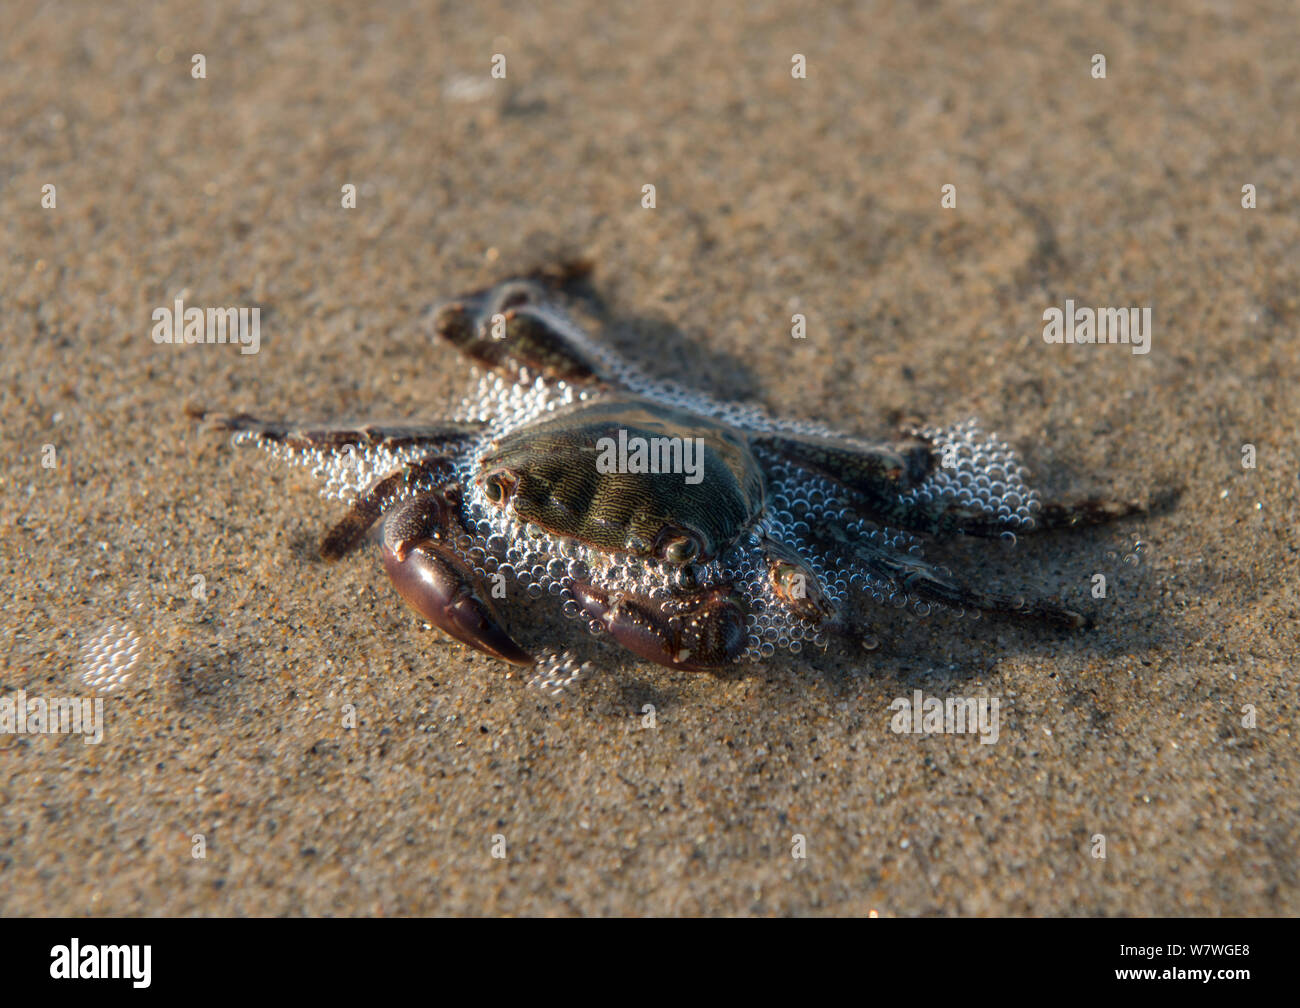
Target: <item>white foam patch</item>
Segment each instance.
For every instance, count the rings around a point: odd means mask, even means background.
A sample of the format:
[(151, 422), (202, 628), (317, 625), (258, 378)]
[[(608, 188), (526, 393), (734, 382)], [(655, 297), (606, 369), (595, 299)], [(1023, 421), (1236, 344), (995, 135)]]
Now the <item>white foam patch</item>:
[(922, 485), (899, 499), (922, 508), (928, 503), (949, 499), (995, 517), (1012, 538), (1016, 531), (1032, 531), (1040, 504), (1036, 493), (1024, 482), (1027, 472), (1012, 449), (1004, 442), (983, 432), (975, 419), (947, 428), (924, 428), (914, 432), (930, 442), (941, 461)]
[(108, 624), (90, 638), (82, 648), (80, 660), (80, 677), (83, 683), (92, 689), (102, 693), (112, 692), (125, 686), (130, 680), (143, 650), (143, 641), (131, 626), (123, 622), (113, 622)]
[(558, 697), (571, 690), (591, 676), (594, 666), (589, 662), (581, 663), (568, 651), (558, 652), (548, 651), (538, 656), (531, 675), (527, 682), (528, 687), (553, 697)]

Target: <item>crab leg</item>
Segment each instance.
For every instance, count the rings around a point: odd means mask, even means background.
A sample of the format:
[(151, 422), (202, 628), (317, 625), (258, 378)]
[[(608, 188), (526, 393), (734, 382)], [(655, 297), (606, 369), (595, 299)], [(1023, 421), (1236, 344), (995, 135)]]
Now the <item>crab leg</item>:
[[(527, 373), (574, 384), (604, 384), (599, 354), (587, 338), (563, 313), (550, 304), (543, 276), (512, 280), (443, 305), (435, 312), (434, 331), (475, 362), (517, 381)], [(579, 269), (581, 264), (561, 276), (561, 282), (571, 282), (569, 274)]]
[[(982, 508), (977, 504), (964, 504), (956, 500), (940, 498), (918, 507), (914, 504), (908, 512), (891, 511), (886, 514), (885, 521), (910, 531), (941, 535), (962, 534), (985, 538), (997, 538), (1009, 530), (1008, 524), (995, 512)], [(1137, 501), (1121, 501), (1089, 498), (1070, 502), (1041, 502), (1031, 528), (1015, 527), (1017, 533), (1036, 532), (1059, 528), (1075, 528), (1101, 524), (1145, 513), (1145, 507)]]
[[(932, 534), (963, 534), (993, 538), (1010, 529), (1003, 517), (973, 501), (967, 504), (947, 495), (920, 502), (906, 495), (923, 485), (940, 462), (930, 442), (920, 437), (894, 445), (850, 441), (813, 435), (765, 434), (754, 441), (808, 472), (830, 479), (858, 497), (865, 511), (876, 521), (911, 531)], [(1041, 506), (1032, 529), (1016, 529), (1026, 531), (1100, 524), (1145, 512), (1137, 501), (1114, 501), (1092, 498), (1073, 502), (1045, 502)]]
[(1036, 516), (1035, 531), (1057, 528), (1070, 528), (1101, 524), (1127, 517), (1145, 513), (1146, 509), (1138, 501), (1112, 501), (1095, 498), (1089, 498), (1070, 502), (1043, 502)]
[(1042, 620), (1071, 628), (1080, 628), (1088, 622), (1081, 614), (1047, 601), (1023, 599), (1000, 593), (982, 592), (960, 584), (936, 568), (914, 557), (864, 541), (849, 542), (841, 537), (841, 544), (872, 573), (891, 582), (902, 592), (918, 599), (936, 602), (959, 608), (973, 608), (985, 611)]
[(290, 422), (257, 418), (245, 413), (223, 414), (193, 410), (193, 415), (204, 421), (207, 429), (249, 433), (259, 442), (283, 447), (294, 453), (326, 452), (337, 455), (354, 448), (360, 456), (427, 446), (429, 454), (386, 475), (353, 501), (345, 516), (323, 536), (320, 546), (322, 558), (332, 561), (340, 558), (356, 545), (388, 506), (403, 492), (444, 479), (451, 471), (452, 457), (447, 450), (466, 445), (481, 431), (481, 423), (448, 421), (425, 424), (365, 424), (352, 427), (312, 427)]
[(917, 439), (893, 445), (872, 443), (817, 435), (765, 434), (753, 438), (755, 445), (773, 452), (807, 472), (825, 477), (849, 490), (866, 504), (870, 512), (884, 519), (893, 517), (893, 512), (901, 509), (901, 496), (921, 485), (934, 468), (934, 457), (927, 442)]
[(482, 423), (445, 421), (426, 423), (365, 424), (350, 427), (312, 427), (293, 422), (258, 418), (245, 413), (225, 414), (192, 409), (191, 415), (202, 421), (206, 430), (223, 430), (252, 433), (259, 441), (277, 444), (296, 451), (316, 451), (339, 452), (351, 446), (360, 450), (394, 450), (416, 446), (427, 446), (432, 450), (469, 442), (482, 428)]
[(435, 481), (445, 480), (453, 471), (454, 461), (451, 456), (437, 455), (409, 463), (375, 483), (370, 489), (354, 500), (342, 519), (327, 531), (320, 543), (320, 554), (328, 561), (337, 560), (351, 550), (365, 535), (374, 523), (402, 492)]

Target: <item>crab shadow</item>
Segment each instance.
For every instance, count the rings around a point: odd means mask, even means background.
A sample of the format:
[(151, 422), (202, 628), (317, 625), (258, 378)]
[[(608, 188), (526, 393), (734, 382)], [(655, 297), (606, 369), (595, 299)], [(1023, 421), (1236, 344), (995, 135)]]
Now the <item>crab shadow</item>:
[(175, 655), (163, 668), (159, 677), (164, 686), (163, 693), (168, 708), (183, 715), (219, 724), (229, 725), (246, 716), (251, 702), (249, 693), (257, 688), (248, 655), (238, 650), (202, 643), (194, 643)]
[[(846, 641), (833, 642), (819, 668), (826, 685), (837, 688), (866, 673), (893, 687), (910, 687), (939, 680), (962, 683), (995, 675), (1000, 662), (1008, 656), (1041, 665), (1048, 676), (1055, 676), (1057, 668), (1082, 663), (1101, 666), (1160, 651), (1170, 643), (1175, 633), (1162, 608), (1158, 573), (1152, 565), (1126, 564), (1123, 552), (1113, 547), (1113, 535), (1101, 531), (1079, 534), (1068, 544), (1051, 540), (1063, 533), (1052, 533), (1042, 542), (979, 554), (979, 560), (952, 569), (978, 572), (979, 583), (1032, 598), (1055, 598), (1082, 615), (1087, 622), (1081, 628), (1065, 628), (1006, 612), (965, 615), (941, 611), (922, 618), (905, 609), (862, 607), (881, 646), (868, 653)], [(983, 544), (959, 543), (956, 548), (934, 549), (934, 558), (947, 560), (956, 552)], [(1094, 597), (1101, 584), (1098, 575), (1105, 579), (1105, 596)], [(1062, 593), (1051, 590), (1064, 584), (1073, 588)]]
[(635, 364), (651, 377), (676, 381), (688, 387), (726, 399), (743, 402), (759, 402), (763, 385), (749, 366), (733, 354), (712, 348), (702, 334), (690, 335), (666, 315), (626, 311), (584, 275), (572, 280), (561, 287), (571, 307), (598, 324), (601, 339), (626, 360)]

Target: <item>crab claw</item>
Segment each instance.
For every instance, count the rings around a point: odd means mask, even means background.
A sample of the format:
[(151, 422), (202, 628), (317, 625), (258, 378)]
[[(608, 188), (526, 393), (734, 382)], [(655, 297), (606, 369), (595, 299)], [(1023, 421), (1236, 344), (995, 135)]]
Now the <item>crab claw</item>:
[(502, 626), (491, 606), (478, 590), (472, 573), (452, 550), (429, 536), (439, 534), (439, 529), (447, 525), (452, 508), (443, 494), (427, 494), (410, 501), (395, 512), (385, 525), (382, 552), (384, 568), (397, 591), (415, 611), (455, 639), (502, 660), (518, 665), (532, 665), (535, 659), (514, 641)]
[(455, 639), (479, 650), (516, 665), (531, 665), (535, 659), (515, 642), (503, 628), (489, 604), (476, 592), (469, 574), (450, 551), (436, 542), (426, 540), (412, 546), (403, 558), (386, 544), (383, 549), (384, 567), (395, 588), (415, 611)]
[(671, 668), (692, 671), (705, 671), (726, 665), (736, 660), (746, 646), (746, 623), (744, 611), (736, 598), (723, 589), (708, 589), (686, 599), (677, 625), (651, 601), (640, 596), (608, 591), (586, 583), (576, 583), (572, 589), (576, 599), (588, 615), (598, 620), (619, 644), (641, 657)]

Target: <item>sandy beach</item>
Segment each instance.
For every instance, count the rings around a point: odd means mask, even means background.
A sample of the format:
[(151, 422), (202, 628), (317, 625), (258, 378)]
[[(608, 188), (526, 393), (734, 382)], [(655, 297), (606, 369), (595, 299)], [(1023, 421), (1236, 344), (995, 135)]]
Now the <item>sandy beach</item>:
[[(1291, 2), (1189, 3), (1132, 11), (1086, 3), (649, 5), (632, 14), (580, 0), (556, 5), (352, 4), (6, 4), (0, 14), (0, 565), (0, 699), (102, 698), (101, 736), (0, 731), (0, 915), (1293, 915), (1300, 912), (1300, 757), (1296, 747), (1300, 490), (1300, 16)], [(427, 306), (563, 254), (588, 256), (605, 308), (603, 339), (654, 374), (786, 415), (884, 439), (913, 417), (940, 426), (975, 417), (1019, 449), (1045, 496), (1142, 499), (1150, 513), (1111, 525), (1000, 542), (958, 541), (941, 553), (956, 572), (1009, 591), (1059, 596), (1097, 619), (1077, 634), (1029, 623), (881, 613), (874, 653), (839, 644), (714, 675), (672, 672), (530, 613), (529, 634), (585, 647), (599, 674), (560, 699), (422, 623), (392, 591), (373, 545), (328, 565), (315, 544), (341, 511), (306, 473), (201, 431), (187, 409), (241, 410), (297, 420), (448, 416), (465, 393), (468, 369), (428, 333)], [(259, 309), (259, 346), (158, 344), (153, 313), (176, 303)], [(1048, 343), (1044, 313), (1073, 306), (1149, 309), (1148, 345)], [(895, 732), (892, 703), (919, 697), (997, 699), (997, 735)]]

